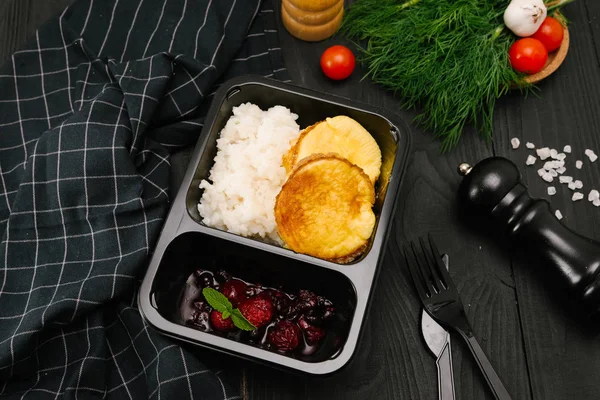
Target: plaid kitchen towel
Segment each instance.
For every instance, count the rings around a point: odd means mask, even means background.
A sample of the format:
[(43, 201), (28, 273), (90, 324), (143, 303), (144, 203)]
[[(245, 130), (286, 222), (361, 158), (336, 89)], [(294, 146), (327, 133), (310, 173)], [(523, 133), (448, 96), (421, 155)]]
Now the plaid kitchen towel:
[(237, 399), (220, 377), (177, 343), (156, 333), (142, 320), (136, 307), (136, 292), (169, 206), (170, 154), (197, 141), (208, 104), (218, 82), (230, 76), (248, 72), (286, 80), (275, 27), (275, 16), (270, 1), (248, 0), (79, 0), (38, 31), (33, 39), (0, 70), (0, 397), (34, 399), (58, 398), (173, 399)]

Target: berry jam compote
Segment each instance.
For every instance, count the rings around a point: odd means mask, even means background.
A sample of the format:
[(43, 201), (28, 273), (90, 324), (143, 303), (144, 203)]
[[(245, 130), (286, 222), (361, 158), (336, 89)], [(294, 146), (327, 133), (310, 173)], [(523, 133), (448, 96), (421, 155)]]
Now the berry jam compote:
[[(309, 356), (317, 351), (326, 334), (335, 315), (335, 308), (331, 301), (308, 290), (299, 290), (297, 294), (290, 294), (281, 290), (247, 282), (234, 277), (222, 270), (214, 272), (198, 269), (188, 279), (181, 306), (181, 312), (186, 324), (204, 332), (208, 332), (293, 357)], [(202, 294), (202, 290), (207, 287), (218, 290), (228, 298), (234, 308), (238, 308), (247, 320), (258, 328), (252, 332), (243, 331), (234, 326), (230, 318), (223, 319), (221, 313), (211, 307)]]

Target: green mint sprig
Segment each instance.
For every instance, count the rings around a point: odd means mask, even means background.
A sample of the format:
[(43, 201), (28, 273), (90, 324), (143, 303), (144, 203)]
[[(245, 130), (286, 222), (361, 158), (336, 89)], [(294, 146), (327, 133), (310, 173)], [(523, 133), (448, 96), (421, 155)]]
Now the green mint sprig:
[(231, 318), (234, 325), (241, 330), (252, 331), (256, 329), (256, 327), (246, 319), (238, 308), (234, 308), (229, 300), (221, 292), (209, 287), (205, 287), (202, 291), (205, 298), (211, 307), (221, 313), (223, 319)]

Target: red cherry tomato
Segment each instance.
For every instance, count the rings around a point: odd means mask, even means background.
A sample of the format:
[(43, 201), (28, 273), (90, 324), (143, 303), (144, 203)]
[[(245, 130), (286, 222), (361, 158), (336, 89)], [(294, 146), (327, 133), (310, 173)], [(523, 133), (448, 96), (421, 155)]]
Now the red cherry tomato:
[(548, 58), (548, 52), (544, 46), (539, 40), (531, 38), (524, 38), (516, 41), (510, 48), (509, 53), (510, 62), (513, 68), (518, 71), (523, 73), (532, 74), (539, 72), (545, 65)]
[(325, 75), (331, 79), (336, 80), (342, 80), (348, 78), (352, 73), (355, 67), (355, 57), (351, 50), (344, 46), (340, 45), (334, 45), (325, 50), (322, 55), (320, 61), (321, 68)]
[(531, 37), (539, 40), (544, 45), (548, 52), (553, 52), (559, 48), (563, 40), (564, 33), (564, 29), (562, 25), (559, 21), (552, 17), (546, 17), (546, 18), (538, 29)]

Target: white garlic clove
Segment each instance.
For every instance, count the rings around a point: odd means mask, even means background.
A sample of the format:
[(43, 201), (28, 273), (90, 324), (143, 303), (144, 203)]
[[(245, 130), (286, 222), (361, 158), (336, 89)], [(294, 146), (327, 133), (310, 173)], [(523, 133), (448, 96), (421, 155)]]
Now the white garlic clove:
[(547, 9), (542, 0), (512, 0), (511, 2), (504, 12), (504, 23), (514, 34), (521, 37), (525, 37), (533, 35), (538, 29), (546, 17), (547, 13)]

